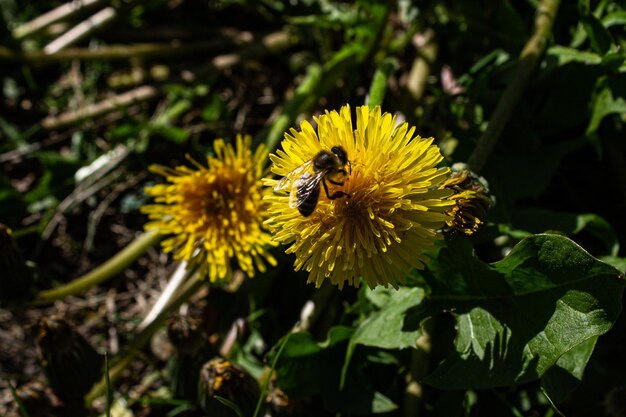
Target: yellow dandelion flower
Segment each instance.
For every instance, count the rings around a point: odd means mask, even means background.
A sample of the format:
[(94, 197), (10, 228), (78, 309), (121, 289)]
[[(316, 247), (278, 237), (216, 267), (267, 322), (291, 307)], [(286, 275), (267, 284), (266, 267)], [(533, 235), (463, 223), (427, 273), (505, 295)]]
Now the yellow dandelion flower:
[[(286, 188), (284, 180), (266, 179), (265, 184), (280, 190), (284, 188), (289, 194), (277, 192), (267, 197), (270, 203), (268, 210), (269, 218), (266, 222), (275, 233), (274, 238), (283, 243), (293, 243), (286, 252), (296, 254), (295, 269), (309, 271), (308, 281), (319, 287), (326, 278), (341, 288), (346, 282), (357, 287), (361, 276), (370, 288), (380, 285), (398, 285), (412, 268), (421, 268), (425, 259), (424, 251), (434, 246), (434, 241), (442, 236), (438, 231), (448, 219), (446, 212), (454, 203), (445, 199), (453, 193), (437, 187), (449, 177), (449, 168), (436, 168), (443, 158), (438, 147), (432, 144), (433, 138), (426, 139), (415, 135), (415, 128), (405, 123), (396, 126), (396, 116), (365, 106), (356, 108), (356, 130), (353, 126), (350, 108), (346, 105), (339, 111), (327, 112), (316, 119), (317, 131), (306, 121), (302, 123), (300, 131), (291, 128), (282, 143), (282, 149), (270, 156), (274, 173), (285, 178), (294, 177), (294, 172), (303, 175)], [(344, 150), (348, 161), (343, 167), (327, 170), (328, 178), (320, 181), (318, 202), (310, 214), (302, 215), (297, 207), (298, 190), (303, 190), (320, 169), (309, 162), (323, 151), (333, 150)], [(313, 172), (304, 172), (302, 165), (312, 168)]]
[(207, 168), (191, 160), (197, 169), (181, 166), (173, 169), (157, 165), (151, 166), (149, 170), (166, 178), (167, 182), (146, 188), (145, 192), (154, 199), (154, 204), (144, 206), (141, 210), (152, 220), (145, 225), (146, 230), (155, 230), (161, 234), (173, 235), (161, 242), (165, 252), (173, 252), (175, 259), (188, 261), (191, 266), (199, 266), (201, 274), (206, 274), (212, 282), (231, 276), (231, 260), (234, 260), (248, 276), (253, 276), (256, 269), (265, 272), (265, 262), (276, 266), (276, 260), (266, 251), (267, 245), (276, 245), (263, 225), (267, 203), (262, 200), (267, 191), (262, 185), (263, 167), (268, 152), (265, 147), (259, 147), (254, 154), (250, 149), (251, 137), (238, 135), (235, 149), (220, 138), (214, 142), (215, 156), (208, 156)]

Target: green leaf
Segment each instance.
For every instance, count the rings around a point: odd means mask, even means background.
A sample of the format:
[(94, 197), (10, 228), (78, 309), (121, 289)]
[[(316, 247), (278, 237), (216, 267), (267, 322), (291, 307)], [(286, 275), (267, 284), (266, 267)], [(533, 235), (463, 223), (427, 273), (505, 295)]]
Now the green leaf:
[(619, 11), (611, 12), (604, 16), (601, 21), (603, 26), (607, 28), (618, 25), (626, 25), (626, 11), (621, 10)]
[(559, 66), (562, 66), (571, 62), (578, 62), (590, 65), (596, 65), (602, 63), (602, 56), (590, 51), (583, 51), (573, 48), (557, 45), (556, 45), (547, 49), (547, 55), (555, 57)]
[(488, 53), (482, 57), (475, 63), (472, 66), (468, 71), (468, 75), (469, 74), (475, 75), (485, 70), (490, 66), (494, 66), (496, 67), (508, 61), (511, 55), (505, 51), (501, 49), (497, 49)]
[(168, 123), (173, 120), (178, 118), (187, 112), (193, 105), (191, 101), (183, 99), (179, 101), (174, 102), (171, 106), (167, 107), (163, 113), (156, 118), (155, 123), (159, 124), (164, 123)]
[(626, 101), (624, 97), (614, 96), (613, 89), (609, 86), (604, 86), (596, 96), (593, 105), (591, 119), (587, 128), (586, 133), (588, 135), (593, 135), (598, 129), (603, 119), (607, 116), (613, 114), (622, 114), (626, 113)]
[(450, 311), (455, 316), (457, 332), (454, 354), (444, 360), (432, 374), (426, 378), (426, 382), (436, 387), (448, 389), (487, 388), (520, 384), (539, 379), (556, 364), (564, 354), (608, 331), (620, 314), (625, 280), (620, 271), (594, 258), (569, 239), (559, 235), (542, 234), (529, 237), (520, 242), (506, 258), (493, 264), (487, 264), (477, 259), (469, 242), (463, 239), (451, 240), (447, 248), (441, 251), (437, 264), (432, 267), (435, 280), (428, 304), (411, 319), (419, 321), (437, 312)]
[(605, 256), (600, 258), (602, 261), (614, 267), (623, 273), (626, 272), (626, 258), (622, 257), (612, 256)]
[(511, 222), (515, 228), (508, 232), (518, 232), (521, 230), (532, 233), (540, 233), (549, 230), (557, 230), (570, 235), (574, 235), (584, 231), (601, 240), (606, 246), (607, 251), (612, 254), (616, 254), (619, 250), (619, 243), (617, 235), (609, 222), (600, 216), (592, 213), (581, 214), (577, 213), (559, 212), (541, 208), (531, 207), (533, 208), (516, 208), (510, 211)]
[(602, 57), (601, 65), (607, 70), (612, 72), (619, 71), (623, 65), (626, 59), (626, 55), (620, 49), (613, 51), (609, 51), (606, 55)]
[(398, 408), (396, 404), (387, 397), (383, 395), (379, 392), (375, 392), (371, 404), (371, 412), (375, 414), (380, 413), (385, 413), (393, 411)]
[(161, 126), (156, 129), (156, 131), (165, 138), (174, 143), (181, 144), (185, 142), (189, 137), (189, 133), (185, 129), (171, 126)]
[[(323, 342), (316, 342), (311, 334), (304, 332), (291, 334), (284, 346), (276, 367), (277, 377), (279, 386), (289, 395), (294, 398), (304, 397), (319, 394), (323, 399), (325, 407), (336, 412), (345, 413), (367, 414), (392, 411), (398, 407), (388, 397), (374, 388), (374, 384), (371, 380), (370, 372), (366, 372), (366, 368), (374, 366), (362, 357), (357, 366), (352, 367), (347, 377), (345, 386), (341, 390), (339, 385), (342, 360), (345, 356), (346, 343), (354, 331), (351, 327), (337, 326), (330, 329), (327, 340)], [(377, 381), (376, 386), (382, 385)]]
[(386, 293), (388, 302), (381, 306), (380, 310), (372, 314), (362, 323), (356, 329), (350, 340), (350, 345), (362, 345), (378, 347), (388, 349), (403, 349), (409, 347), (415, 347), (415, 342), (419, 335), (419, 329), (406, 329), (403, 317), (407, 310), (420, 304), (424, 298), (424, 290), (420, 288), (411, 288), (401, 287), (397, 289), (378, 288), (370, 292), (375, 293)]
[(15, 125), (4, 118), (0, 116), (0, 134), (10, 142), (14, 147), (24, 142), (22, 135), (19, 130)]
[[(548, 146), (543, 146), (540, 152), (534, 149), (526, 152), (519, 152), (502, 155), (491, 161), (485, 168), (484, 176), (489, 179), (490, 186), (499, 199), (498, 205), (514, 206), (517, 201), (525, 198), (539, 196), (551, 183), (551, 178), (558, 172), (560, 161), (568, 154), (585, 145), (586, 138), (578, 138)], [(524, 171), (524, 175), (519, 175), (519, 170), (512, 167), (533, 167)]]
[(596, 52), (602, 55), (606, 54), (609, 50), (614, 42), (610, 34), (596, 17), (591, 14), (588, 14), (581, 17), (581, 21), (586, 32), (590, 40), (592, 49)]
[(590, 13), (590, 0), (578, 0), (578, 10), (581, 15), (586, 15)]
[(390, 349), (403, 349), (409, 347), (414, 347), (419, 334), (419, 328), (405, 328), (404, 316), (407, 310), (420, 304), (424, 298), (424, 291), (420, 288), (413, 288), (401, 287), (397, 290), (379, 287), (371, 291), (368, 297), (373, 299), (375, 305), (379, 306), (380, 310), (373, 313), (358, 326), (351, 338), (346, 353), (346, 357), (342, 371), (341, 385), (343, 385), (352, 356), (357, 345), (362, 345)]
[(547, 396), (554, 402), (564, 402), (582, 380), (585, 367), (590, 358), (596, 344), (598, 337), (592, 337), (564, 354), (558, 360), (555, 366), (548, 369), (541, 379), (541, 384)]
[[(316, 381), (326, 379), (331, 370), (324, 366), (320, 368), (317, 362), (327, 355), (329, 351), (333, 351), (336, 344), (349, 338), (353, 331), (350, 327), (333, 327), (329, 332), (328, 341), (321, 343), (316, 342), (311, 334), (307, 332), (301, 332), (290, 335), (284, 346), (276, 368), (279, 378), (281, 388), (296, 395), (305, 395), (305, 393), (318, 391), (319, 388)], [(345, 338), (337, 337), (345, 334)]]
[(619, 250), (619, 242), (617, 236), (610, 223), (600, 216), (592, 213), (583, 214), (577, 215), (576, 222), (577, 223), (576, 228), (573, 232), (575, 234), (583, 230), (587, 230), (591, 234), (604, 241), (611, 254), (616, 254)]
[(202, 117), (204, 121), (211, 123), (218, 121), (224, 112), (225, 110), (223, 101), (218, 94), (213, 94), (208, 104), (203, 108), (202, 113)]

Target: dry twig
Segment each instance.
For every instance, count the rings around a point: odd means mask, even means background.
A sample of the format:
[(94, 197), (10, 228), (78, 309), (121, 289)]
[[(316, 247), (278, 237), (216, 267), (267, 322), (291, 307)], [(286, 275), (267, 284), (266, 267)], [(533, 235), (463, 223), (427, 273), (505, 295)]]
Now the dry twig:
[(73, 0), (39, 16), (31, 21), (18, 26), (13, 32), (13, 37), (18, 40), (29, 36), (47, 27), (52, 24), (75, 15), (89, 7), (93, 7), (101, 3), (104, 3), (104, 0)]
[(468, 160), (469, 167), (476, 173), (480, 172), (496, 144), (522, 94), (530, 76), (546, 46), (551, 33), (552, 26), (558, 10), (559, 0), (541, 0), (536, 13), (534, 32), (523, 48), (511, 80), (501, 97), (492, 115), (487, 128), (481, 137)]
[(74, 44), (88, 35), (101, 28), (114, 19), (117, 15), (116, 10), (112, 7), (108, 7), (101, 10), (72, 28), (46, 46), (43, 49), (46, 54), (53, 54), (61, 50), (70, 45)]

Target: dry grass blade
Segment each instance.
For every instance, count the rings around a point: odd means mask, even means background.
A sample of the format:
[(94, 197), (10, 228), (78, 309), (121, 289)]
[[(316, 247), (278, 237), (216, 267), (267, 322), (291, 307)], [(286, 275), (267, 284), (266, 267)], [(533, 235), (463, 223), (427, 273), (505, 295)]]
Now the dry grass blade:
[(92, 7), (105, 2), (104, 0), (72, 0), (32, 20), (17, 27), (13, 32), (13, 37), (16, 39), (21, 39), (29, 36), (43, 29), (56, 22), (73, 16), (87, 8)]

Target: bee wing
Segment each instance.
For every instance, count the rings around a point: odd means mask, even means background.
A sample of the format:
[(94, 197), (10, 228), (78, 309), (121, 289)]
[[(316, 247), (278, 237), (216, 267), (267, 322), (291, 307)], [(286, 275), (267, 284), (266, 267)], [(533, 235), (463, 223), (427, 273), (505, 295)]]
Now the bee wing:
[(313, 162), (314, 161), (310, 160), (299, 166), (290, 172), (278, 181), (274, 188), (275, 191), (281, 191), (294, 188), (293, 186), (304, 174), (313, 174)]
[(297, 179), (294, 183), (291, 191), (289, 204), (291, 208), (299, 208), (318, 187), (320, 182), (327, 173), (327, 169), (313, 173), (305, 173)]

